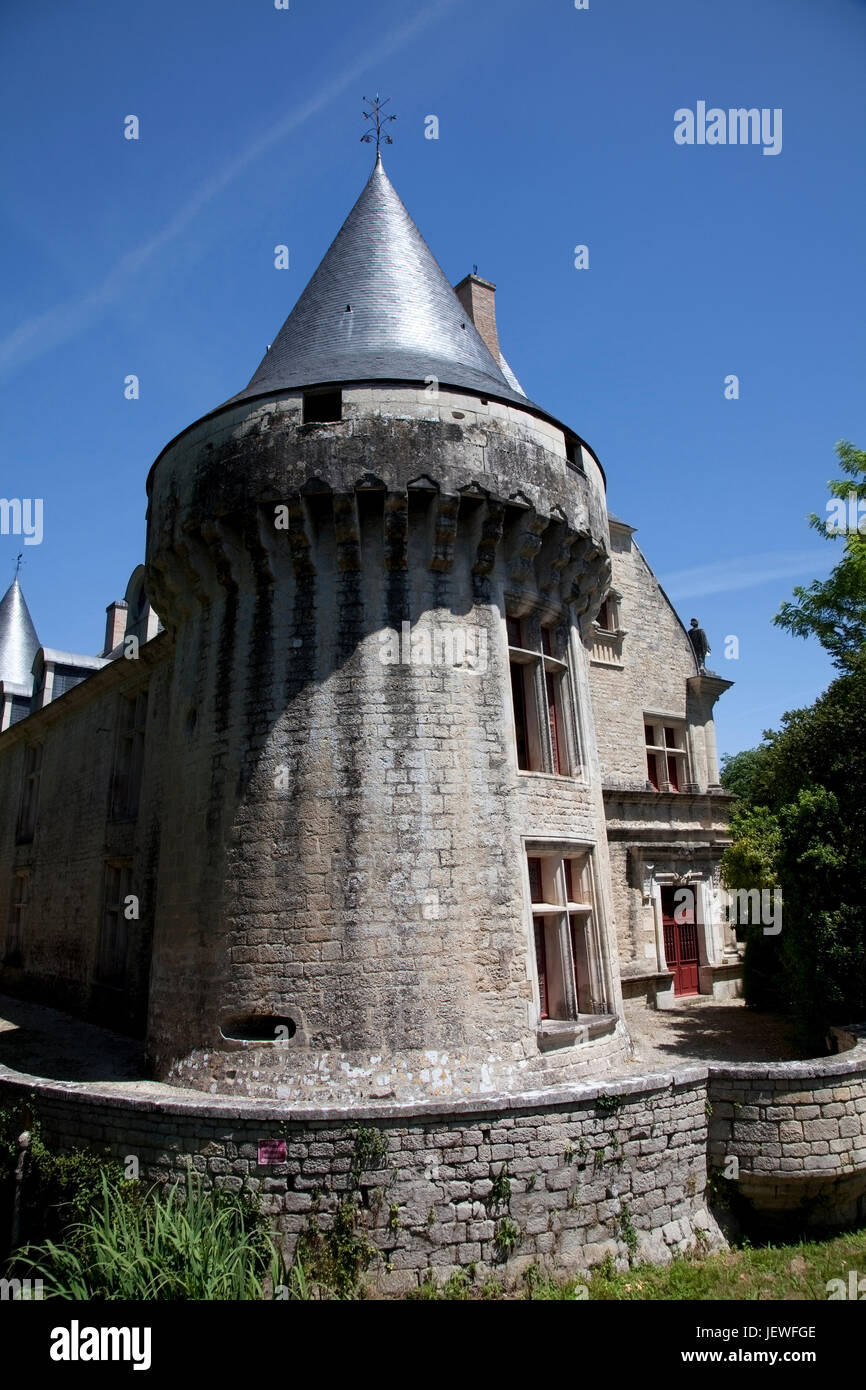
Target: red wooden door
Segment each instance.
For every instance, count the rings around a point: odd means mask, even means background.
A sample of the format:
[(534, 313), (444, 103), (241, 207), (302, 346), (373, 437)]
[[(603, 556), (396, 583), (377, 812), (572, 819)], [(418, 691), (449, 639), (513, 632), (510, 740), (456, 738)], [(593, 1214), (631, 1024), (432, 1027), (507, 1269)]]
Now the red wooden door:
[(690, 900), (685, 900), (680, 889), (680, 899), (676, 898), (677, 889), (672, 887), (662, 887), (661, 892), (665, 955), (668, 968), (674, 975), (674, 993), (678, 996), (698, 993), (698, 943), (695, 907), (695, 888), (690, 889)]

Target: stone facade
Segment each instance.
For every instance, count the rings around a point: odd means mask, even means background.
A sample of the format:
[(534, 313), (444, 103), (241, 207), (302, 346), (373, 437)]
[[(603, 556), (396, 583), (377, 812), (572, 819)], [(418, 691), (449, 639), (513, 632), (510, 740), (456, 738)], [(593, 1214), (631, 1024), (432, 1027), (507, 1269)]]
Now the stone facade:
[(513, 1281), (532, 1263), (559, 1274), (579, 1273), (611, 1256), (620, 1268), (635, 1258), (663, 1262), (678, 1252), (724, 1246), (708, 1195), (712, 1169), (740, 1203), (763, 1219), (833, 1228), (864, 1219), (866, 1208), (866, 1052), (861, 1029), (838, 1030), (843, 1054), (810, 1063), (694, 1067), (604, 1084), (582, 1084), (488, 1099), (310, 1108), (219, 1096), (197, 1097), (157, 1085), (137, 1094), (121, 1086), (53, 1082), (0, 1069), (0, 1105), (14, 1108), (23, 1126), (37, 1120), (49, 1145), (88, 1146), (125, 1160), (134, 1156), (144, 1181), (177, 1181), (190, 1161), (207, 1185), (256, 1192), (281, 1233), (287, 1255), (313, 1218), (325, 1230), (339, 1200), (358, 1200), (380, 1257), (369, 1279), (387, 1293), (413, 1289), (431, 1269), (440, 1278), (469, 1263)]
[[(564, 1274), (581, 1272), (611, 1256), (623, 1268), (630, 1257), (661, 1262), (692, 1247), (717, 1248), (724, 1242), (706, 1203), (706, 1072), (702, 1069), (640, 1079), (605, 1089), (591, 1086), (484, 1101), (353, 1107), (350, 1111), (269, 1108), (265, 1102), (174, 1099), (99, 1094), (99, 1088), (17, 1083), (0, 1067), (0, 1103), (23, 1103), (22, 1118), (37, 1117), (49, 1142), (86, 1144), (125, 1159), (135, 1156), (143, 1180), (172, 1181), (183, 1177), (189, 1160), (209, 1185), (255, 1191), (283, 1237), (287, 1255), (313, 1218), (326, 1229), (337, 1201), (360, 1198), (367, 1228), (382, 1257), (370, 1270), (370, 1280), (386, 1293), (415, 1289), (430, 1269), (440, 1278), (473, 1263), (512, 1282), (532, 1263)], [(366, 1139), (374, 1157), (353, 1188), (349, 1177), (360, 1139)], [(285, 1142), (285, 1162), (260, 1164), (260, 1143)]]
[[(0, 746), (0, 799), (12, 809), (0, 847), (0, 910), (8, 923), (26, 881), (24, 949), (5, 951), (3, 985), (147, 1034), (156, 1073), (198, 1086), (302, 1101), (492, 1093), (601, 1072), (629, 1050), (619, 1010), (620, 980), (664, 1002), (674, 991), (657, 914), (659, 882), (700, 881), (709, 924), (719, 919), (713, 874), (725, 841), (726, 799), (714, 785), (697, 676), (686, 634), (621, 523), (608, 530), (601, 472), (593, 455), (550, 423), (500, 401), (372, 385), (344, 389), (341, 422), (304, 426), (302, 392), (228, 408), (187, 431), (161, 456), (152, 474), (147, 588), (169, 631), (148, 620), (131, 661), (120, 644), (88, 679), (7, 731)], [(589, 855), (588, 1005), (563, 990), (564, 1006), (543, 1020), (526, 862), (533, 855)], [(518, 767), (508, 682), (509, 620), (518, 620), (531, 643), (547, 630), (569, 690), (560, 736), (569, 742), (570, 775)], [(643, 722), (652, 711), (682, 721), (690, 775), (679, 791), (647, 789)], [(146, 697), (136, 806), (117, 805), (118, 752), (127, 746), (130, 708)], [(702, 937), (701, 989), (717, 990), (724, 969), (740, 974), (717, 926)], [(39, 810), (33, 835), (21, 835), (17, 819), (31, 749), (39, 749)], [(106, 901), (118, 870), (136, 911), (106, 947)], [(613, 662), (594, 614), (610, 585), (625, 632)], [(272, 1041), (277, 1028), (290, 1031), (291, 1051)]]
[(795, 1216), (805, 1227), (817, 1227), (862, 1221), (866, 1208), (866, 1091), (864, 1087), (864, 1029), (834, 1030), (844, 1050), (841, 1056), (821, 1062), (711, 1068), (712, 1115), (709, 1132), (710, 1162), (732, 1176), (736, 1192), (770, 1224), (786, 1224)]
[[(711, 707), (728, 683), (698, 669), (683, 627), (632, 541), (632, 528), (608, 517), (603, 470), (590, 446), (528, 399), (499, 351), (492, 284), (474, 275), (453, 292), (377, 161), (365, 191), (244, 392), (187, 428), (161, 452), (149, 475), (146, 562), (108, 612), (104, 652), (66, 664), (37, 653), (35, 669), (54, 673), (34, 691), (30, 714), (0, 735), (0, 922), (5, 932), (0, 985), (145, 1035), (153, 1075), (188, 1087), (306, 1105), (505, 1097), (602, 1075), (631, 1055), (622, 1015), (622, 988), (668, 1003), (674, 991), (735, 989), (739, 957), (720, 926), (716, 871), (725, 836), (726, 799), (719, 789)], [(698, 922), (688, 961), (672, 960), (671, 891), (692, 890)]]
[[(613, 518), (610, 524), (612, 572), (610, 591), (601, 622), (595, 622), (590, 664), (590, 688), (596, 723), (623, 988), (628, 998), (641, 995), (662, 1008), (674, 1000), (675, 979), (665, 955), (662, 889), (688, 886), (693, 895), (698, 954), (697, 989), (720, 998), (740, 993), (741, 970), (735, 937), (725, 921), (718, 865), (728, 837), (728, 798), (720, 787), (713, 713), (714, 702), (731, 684), (712, 674), (699, 672), (686, 630), (633, 539), (634, 528)], [(650, 728), (662, 742), (673, 734), (673, 769), (666, 754), (654, 754), (654, 783), (650, 780), (647, 750)]]
[[(208, 1088), (247, 1085), (285, 1099), (485, 1093), (586, 1066), (585, 1050), (545, 1051), (539, 1038), (523, 880), (524, 842), (591, 851), (596, 885), (594, 917), (607, 923), (604, 817), (599, 785), (582, 750), (593, 746), (586, 701), (586, 651), (577, 625), (606, 580), (606, 518), (600, 469), (587, 451), (582, 473), (566, 469), (564, 433), (517, 410), (441, 390), (432, 406), (420, 391), (345, 388), (341, 422), (304, 426), (301, 393), (266, 405), (246, 403), (188, 431), (158, 459), (150, 479), (148, 574), (154, 601), (176, 644), (165, 755), (183, 774), (185, 799), (166, 806), (162, 829), (174, 852), (157, 900), (150, 1043), (158, 1073)], [(510, 707), (506, 617), (545, 625), (572, 697), (575, 775), (523, 777), (517, 767)], [(598, 934), (594, 1015), (618, 1016), (618, 973), (606, 924)], [(223, 1041), (245, 1042), (241, 1019), (286, 1019), (290, 1044), (231, 1049)]]
[[(140, 1035), (145, 1028), (151, 955), (154, 893), (159, 867), (159, 821), (163, 795), (163, 763), (159, 755), (161, 723), (165, 716), (171, 647), (165, 634), (142, 647), (139, 660), (113, 662), (5, 733), (0, 754), (0, 803), (5, 809), (0, 857), (0, 919), (7, 925), (2, 973), (4, 990), (43, 1000)], [(127, 712), (147, 692), (147, 723), (140, 736), (150, 755), (142, 760), (139, 792), (134, 806), (121, 796), (118, 756)], [(112, 950), (106, 934), (106, 881), (114, 864), (128, 868), (128, 888), (138, 898), (137, 915), (123, 924), (123, 964), (99, 958)], [(35, 823), (31, 832), (21, 822), (33, 765), (33, 749), (37, 751)], [(23, 908), (16, 914), (16, 897), (23, 882)]]

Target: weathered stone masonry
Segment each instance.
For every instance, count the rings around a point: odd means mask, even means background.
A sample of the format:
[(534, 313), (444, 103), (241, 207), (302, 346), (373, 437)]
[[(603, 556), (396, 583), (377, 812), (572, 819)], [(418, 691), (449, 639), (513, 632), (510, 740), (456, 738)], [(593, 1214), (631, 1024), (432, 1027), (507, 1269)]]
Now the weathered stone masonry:
[[(49, 1138), (90, 1140), (140, 1154), (145, 1175), (176, 1174), (189, 1154), (213, 1181), (257, 1185), (290, 1241), (310, 1214), (314, 1188), (340, 1189), (358, 1126), (377, 1124), (389, 1140), (388, 1200), (403, 1216), (376, 1229), (396, 1286), (421, 1272), (508, 1254), (495, 1190), (520, 1236), (512, 1261), (543, 1258), (566, 1269), (630, 1247), (657, 1258), (716, 1230), (705, 1209), (707, 1086), (701, 1069), (598, 1089), (599, 1078), (623, 1072), (632, 1051), (622, 1012), (623, 987), (662, 1006), (680, 993), (737, 989), (737, 945), (718, 929), (716, 873), (726, 834), (726, 798), (717, 785), (712, 706), (728, 682), (699, 670), (683, 626), (621, 522), (608, 515), (603, 469), (589, 445), (526, 395), (499, 349), (491, 284), (472, 275), (455, 294), (378, 161), (360, 198), (245, 389), (183, 431), (162, 450), (149, 475), (146, 563), (109, 614), (104, 654), (80, 659), (32, 693), (31, 712), (0, 734), (0, 981), (6, 988), (143, 1035), (152, 1075), (202, 1097), (156, 1088), (147, 1095), (34, 1082)], [(668, 919), (673, 884), (695, 884), (707, 916), (695, 941)], [(384, 645), (408, 628), (453, 657), (384, 660)], [(277, 1125), (291, 1141), (285, 1170), (257, 1170), (255, 1147)], [(24, 714), (18, 665), (0, 672), (5, 718)], [(25, 609), (12, 593), (2, 612), (24, 625)], [(0, 654), (31, 648), (8, 630)], [(143, 644), (131, 660), (119, 641), (137, 633)]]
[[(316, 426), (302, 424), (302, 393), (234, 406), (187, 430), (159, 458), (149, 479), (148, 582), (156, 604), (176, 643), (164, 757), (184, 783), (184, 799), (167, 799), (161, 832), (171, 855), (158, 887), (148, 1043), (157, 1075), (200, 1087), (311, 1101), (481, 1093), (589, 1071), (626, 1050), (610, 921), (607, 855), (582, 641), (608, 578), (606, 514), (600, 468), (587, 450), (580, 473), (567, 468), (564, 432), (515, 408), (442, 390), (432, 405), (421, 390), (344, 389), (345, 420)], [(599, 1012), (610, 1016), (610, 1038), (591, 1049), (540, 1050), (523, 882), (524, 838), (564, 841), (592, 849), (597, 888)], [(574, 676), (584, 766), (576, 777), (525, 777), (516, 769), (505, 634), (506, 614), (540, 614)], [(484, 670), (382, 663), (382, 638), (406, 623), (481, 634), (487, 658)], [(238, 1020), (284, 1018), (293, 1032), (288, 1048), (232, 1048)]]
[[(456, 296), (378, 162), (359, 200), (244, 391), (182, 431), (160, 454), (148, 478), (147, 556), (121, 602), (110, 605), (105, 651), (66, 672), (81, 684), (35, 691), (30, 712), (0, 737), (0, 979), (4, 987), (143, 1034), (154, 1075), (181, 1085), (300, 1104), (466, 1099), (597, 1077), (629, 1056), (621, 983), (663, 1005), (676, 989), (719, 993), (739, 971), (736, 948), (726, 963), (713, 918), (675, 981), (658, 918), (673, 883), (697, 881), (708, 908), (725, 833), (725, 799), (715, 786), (711, 704), (726, 682), (699, 673), (683, 627), (631, 540), (631, 529), (608, 515), (602, 467), (590, 447), (526, 396), (499, 350), (491, 283), (470, 276)], [(683, 785), (646, 793), (645, 718), (677, 724)], [(484, 661), (383, 661), (383, 643), (406, 628), (455, 652), (466, 639)], [(141, 775), (133, 805), (117, 807), (132, 716)], [(143, 643), (135, 661), (119, 643), (136, 630)], [(3, 612), (25, 614), (12, 594)]]
[[(322, 1225), (346, 1188), (359, 1127), (377, 1130), (387, 1145), (381, 1167), (361, 1176), (371, 1234), (383, 1257), (370, 1276), (382, 1290), (397, 1292), (416, 1286), (429, 1268), (441, 1276), (473, 1262), (513, 1278), (534, 1261), (560, 1273), (586, 1269), (606, 1258), (667, 1260), (673, 1252), (724, 1244), (708, 1203), (708, 1172), (740, 1165), (732, 1189), (767, 1220), (785, 1213), (807, 1226), (839, 1226), (866, 1215), (866, 1046), (858, 1030), (838, 1031), (845, 1053), (816, 1062), (695, 1067), (600, 1085), (582, 1084), (533, 1093), (460, 1101), (298, 1109), (227, 1097), (191, 1098), (162, 1087), (148, 1095), (120, 1094), (116, 1088), (46, 1081), (0, 1069), (0, 1103), (22, 1105), (39, 1118), (46, 1141), (63, 1148), (79, 1143), (139, 1159), (142, 1177), (159, 1181), (181, 1178), (189, 1158), (208, 1184), (257, 1191), (290, 1250), (316, 1208)], [(286, 1163), (258, 1165), (259, 1142), (275, 1138), (287, 1141)], [(506, 1251), (497, 1236), (506, 1217), (518, 1232)], [(508, 1200), (491, 1200), (505, 1186)]]
[(812, 1228), (861, 1220), (866, 1212), (866, 1102), (863, 1028), (834, 1029), (843, 1053), (819, 1063), (805, 1062), (710, 1067), (711, 1117), (709, 1135), (710, 1162), (723, 1170), (733, 1156), (737, 1163), (736, 1191), (769, 1223), (788, 1224), (793, 1218)]
[[(703, 1069), (643, 1079), (605, 1090), (592, 1086), (483, 1101), (288, 1112), (261, 1102), (164, 1100), (98, 1095), (98, 1088), (85, 1089), (0, 1080), (2, 1101), (30, 1094), (48, 1141), (108, 1145), (116, 1156), (137, 1155), (144, 1178), (177, 1178), (184, 1173), (188, 1155), (209, 1184), (257, 1190), (290, 1249), (313, 1213), (316, 1194), (324, 1191), (321, 1222), (346, 1188), (358, 1127), (376, 1128), (388, 1146), (381, 1168), (363, 1175), (362, 1186), (366, 1199), (374, 1198), (369, 1227), (384, 1261), (370, 1276), (384, 1290), (399, 1291), (416, 1286), (428, 1268), (442, 1275), (473, 1262), (516, 1276), (530, 1263), (539, 1262), (559, 1271), (582, 1270), (610, 1255), (623, 1261), (631, 1250), (640, 1257), (661, 1260), (700, 1241), (715, 1247), (721, 1239), (705, 1202), (706, 1098)], [(274, 1167), (257, 1166), (258, 1141), (278, 1138), (287, 1141), (287, 1162)], [(505, 1217), (518, 1229), (513, 1251), (503, 1252), (496, 1237)], [(504, 1175), (509, 1199), (491, 1204), (491, 1195), (502, 1188)], [(387, 1224), (396, 1207), (399, 1230)], [(383, 1197), (376, 1211), (376, 1189)]]

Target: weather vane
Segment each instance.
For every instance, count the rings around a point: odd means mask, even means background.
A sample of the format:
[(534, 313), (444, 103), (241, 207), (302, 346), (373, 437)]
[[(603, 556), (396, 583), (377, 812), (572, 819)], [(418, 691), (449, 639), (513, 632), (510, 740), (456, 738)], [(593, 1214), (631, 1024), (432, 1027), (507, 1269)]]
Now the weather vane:
[(23, 562), (23, 552), (18, 554), (16, 564), (16, 578), (19, 573), (21, 566)]
[(371, 143), (375, 137), (378, 158), (382, 141), (388, 144), (393, 143), (392, 138), (384, 132), (384, 127), (388, 122), (396, 120), (396, 115), (392, 114), (383, 117), (382, 111), (392, 98), (387, 98), (381, 102), (378, 93), (374, 99), (363, 98), (373, 109), (362, 113), (365, 120), (375, 119), (375, 133), (371, 127), (361, 138), (362, 143)]

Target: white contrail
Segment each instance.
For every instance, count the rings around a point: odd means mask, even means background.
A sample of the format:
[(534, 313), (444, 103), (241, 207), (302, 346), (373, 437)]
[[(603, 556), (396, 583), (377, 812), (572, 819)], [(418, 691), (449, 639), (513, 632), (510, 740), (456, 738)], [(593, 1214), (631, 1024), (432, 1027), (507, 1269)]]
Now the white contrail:
[(839, 556), (832, 557), (824, 551), (798, 551), (766, 552), (755, 555), (739, 556), (661, 576), (659, 581), (670, 598), (695, 598), (750, 588), (776, 580), (803, 577), (811, 579), (829, 567)]
[(128, 279), (187, 227), (204, 206), (269, 149), (282, 141), (349, 88), (372, 66), (382, 63), (461, 0), (441, 0), (438, 4), (425, 6), (415, 18), (397, 30), (389, 40), (365, 54), (326, 85), (314, 99), (294, 110), (252, 142), (218, 174), (206, 179), (164, 227), (146, 242), (126, 253), (96, 287), (84, 295), (68, 301), (25, 321), (0, 342), (0, 371), (18, 368), (79, 333), (99, 311), (115, 301)]

